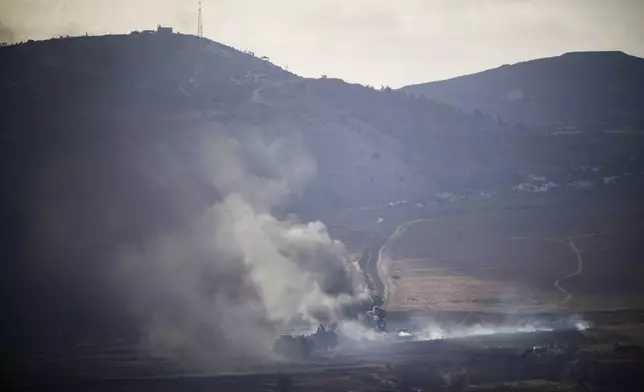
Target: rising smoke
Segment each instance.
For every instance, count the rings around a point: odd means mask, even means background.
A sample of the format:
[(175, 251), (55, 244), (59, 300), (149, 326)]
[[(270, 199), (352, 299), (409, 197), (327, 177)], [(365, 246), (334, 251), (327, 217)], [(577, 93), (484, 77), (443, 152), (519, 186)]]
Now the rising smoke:
[(303, 191), (306, 181), (316, 174), (316, 165), (297, 132), (283, 131), (269, 134), (266, 130), (245, 128), (227, 132), (203, 132), (196, 155), (204, 178), (220, 193), (220, 199), (199, 217), (184, 227), (149, 240), (143, 248), (123, 251), (116, 280), (144, 326), (146, 346), (156, 354), (177, 358), (218, 369), (235, 362), (230, 359), (266, 356), (279, 331), (299, 326), (307, 328), (319, 322), (337, 322), (347, 315), (347, 311), (368, 298), (368, 292), (358, 265), (349, 261), (343, 244), (330, 238), (322, 222), (303, 223), (292, 217), (279, 219), (271, 213), (274, 208), (282, 205)]

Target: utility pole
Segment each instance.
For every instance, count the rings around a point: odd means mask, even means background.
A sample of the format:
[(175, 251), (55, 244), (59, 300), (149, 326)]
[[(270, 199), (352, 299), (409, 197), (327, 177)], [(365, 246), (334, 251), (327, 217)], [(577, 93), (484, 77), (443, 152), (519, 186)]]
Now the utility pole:
[(198, 19), (198, 24), (197, 33), (198, 37), (203, 37), (203, 30), (202, 11), (202, 0), (199, 0)]

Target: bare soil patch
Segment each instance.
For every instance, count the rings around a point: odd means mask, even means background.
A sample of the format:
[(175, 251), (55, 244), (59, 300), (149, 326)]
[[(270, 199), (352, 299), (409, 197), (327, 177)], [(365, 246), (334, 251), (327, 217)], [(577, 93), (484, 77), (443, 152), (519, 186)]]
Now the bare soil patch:
[[(644, 229), (644, 207), (632, 203), (623, 205), (580, 203), (554, 208), (521, 209), (448, 216), (440, 216), (411, 225), (390, 247), (392, 261), (388, 264), (390, 290), (389, 309), (394, 310), (535, 311), (570, 310), (581, 311), (644, 307), (644, 286), (640, 284), (644, 274), (644, 243), (640, 240)], [(583, 265), (580, 273), (576, 274), (580, 266), (580, 258)]]

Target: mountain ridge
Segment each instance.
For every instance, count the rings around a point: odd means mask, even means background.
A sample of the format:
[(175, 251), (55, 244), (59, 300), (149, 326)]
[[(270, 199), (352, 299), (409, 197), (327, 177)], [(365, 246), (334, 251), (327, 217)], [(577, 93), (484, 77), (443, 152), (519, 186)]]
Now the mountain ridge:
[(640, 114), (644, 95), (641, 91), (644, 86), (644, 59), (618, 51), (601, 51), (597, 52), (570, 52), (557, 56), (526, 61), (440, 81), (405, 86), (400, 90), (444, 102), (469, 112), (477, 110), (513, 123), (542, 128), (571, 127), (582, 127), (594, 129), (616, 127), (640, 127), (644, 122), (644, 116)]
[(602, 51), (579, 51), (565, 52), (559, 55), (555, 55), (546, 57), (541, 57), (528, 60), (523, 60), (512, 63), (505, 63), (495, 67), (461, 75), (434, 80), (427, 82), (414, 83), (406, 85), (399, 89), (402, 89), (434, 83), (444, 82), (476, 75), (492, 71), (511, 66), (529, 63), (542, 60), (554, 59), (566, 56), (571, 56), (589, 54), (594, 54), (623, 55), (631, 57), (640, 58), (640, 57), (626, 53), (626, 52), (618, 50), (606, 50)]

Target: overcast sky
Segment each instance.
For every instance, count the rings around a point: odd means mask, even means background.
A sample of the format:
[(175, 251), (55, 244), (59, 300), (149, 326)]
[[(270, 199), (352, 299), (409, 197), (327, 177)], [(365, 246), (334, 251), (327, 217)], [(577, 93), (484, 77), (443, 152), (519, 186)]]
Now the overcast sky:
[[(398, 86), (447, 78), (529, 59), (558, 55), (568, 51), (595, 50), (620, 50), (644, 58), (644, 0), (204, 0), (204, 33), (213, 40), (270, 57), (272, 61), (300, 75), (317, 77), (323, 74), (365, 84)], [(61, 35), (118, 33), (154, 28), (157, 24), (170, 25), (184, 33), (195, 33), (197, 28), (197, 0), (0, 0), (0, 40), (12, 36), (14, 40), (37, 39)]]

